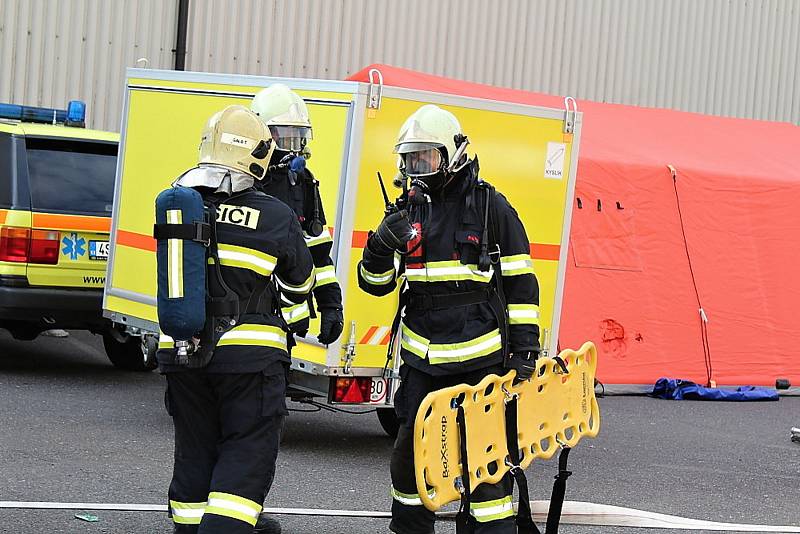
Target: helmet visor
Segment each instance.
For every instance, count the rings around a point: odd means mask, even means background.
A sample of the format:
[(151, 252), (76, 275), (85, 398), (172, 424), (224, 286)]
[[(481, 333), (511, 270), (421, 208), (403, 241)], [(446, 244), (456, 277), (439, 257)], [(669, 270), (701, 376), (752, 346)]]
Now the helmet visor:
[(269, 128), (277, 149), (286, 151), (297, 152), (301, 152), (309, 140), (312, 139), (312, 132), (311, 128), (303, 126), (292, 126), (270, 125)]
[(410, 176), (424, 176), (437, 173), (440, 169), (443, 161), (441, 151), (437, 148), (429, 148), (413, 152), (401, 153), (406, 174)]

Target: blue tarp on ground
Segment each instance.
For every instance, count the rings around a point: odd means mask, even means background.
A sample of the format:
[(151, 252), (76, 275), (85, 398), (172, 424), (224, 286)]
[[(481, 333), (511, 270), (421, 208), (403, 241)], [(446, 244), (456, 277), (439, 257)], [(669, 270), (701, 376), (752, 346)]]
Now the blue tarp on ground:
[(778, 401), (779, 397), (777, 390), (769, 388), (750, 386), (742, 386), (735, 389), (724, 389), (704, 387), (690, 381), (675, 379), (659, 378), (656, 383), (650, 396), (671, 400), (709, 400), (732, 401)]

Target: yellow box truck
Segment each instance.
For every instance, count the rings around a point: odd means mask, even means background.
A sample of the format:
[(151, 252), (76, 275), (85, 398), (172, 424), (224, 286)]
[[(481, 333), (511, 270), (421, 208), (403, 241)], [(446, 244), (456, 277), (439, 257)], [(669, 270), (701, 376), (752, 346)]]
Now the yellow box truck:
[[(154, 220), (154, 198), (182, 172), (196, 164), (201, 129), (209, 116), (230, 104), (248, 105), (255, 92), (275, 82), (285, 83), (307, 101), (314, 132), (309, 165), (319, 182), (328, 224), (334, 240), (332, 255), (343, 294), (346, 325), (341, 344), (324, 346), (311, 335), (299, 339), (292, 355), (290, 397), (331, 407), (347, 403), (376, 407), (384, 428), (391, 433), (394, 425), (392, 401), (398, 378), (398, 359), (387, 355), (397, 299), (371, 297), (358, 288), (356, 269), (369, 231), (382, 219), (384, 204), (376, 172), (389, 179), (396, 174), (396, 155), (392, 152), (400, 126), (419, 107), (430, 102), (448, 109), (458, 117), (471, 142), (470, 149), (480, 156), (481, 175), (506, 195), (518, 211), (529, 235), (534, 266), (541, 288), (541, 323), (544, 350), (555, 352), (561, 307), (582, 115), (573, 108), (551, 109), (383, 86), (377, 71), (371, 83), (150, 70), (128, 69), (113, 211), (110, 254), (103, 302), (104, 314), (134, 335), (157, 336), (155, 239), (151, 238)], [(310, 333), (320, 330), (312, 323)]]

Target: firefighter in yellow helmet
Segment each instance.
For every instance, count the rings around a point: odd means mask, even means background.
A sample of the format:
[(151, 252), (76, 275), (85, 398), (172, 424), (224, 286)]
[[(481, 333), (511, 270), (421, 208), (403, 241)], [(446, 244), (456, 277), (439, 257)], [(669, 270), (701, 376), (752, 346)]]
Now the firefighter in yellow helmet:
[[(185, 359), (175, 347), (180, 341), (162, 337), (157, 355), (160, 369), (167, 377), (166, 405), (175, 426), (174, 472), (169, 489), (170, 512), (176, 533), (252, 533), (274, 475), (280, 430), (285, 416), (286, 371), (290, 363), (285, 326), (272, 282), (273, 275), (282, 278), (285, 296), (297, 303), (304, 302), (313, 284), (313, 262), (294, 213), (281, 202), (255, 189), (254, 184), (264, 178), (275, 143), (262, 121), (244, 106), (230, 106), (212, 116), (203, 131), (198, 165), (179, 176), (174, 186), (194, 189), (200, 193), (209, 217), (210, 237), (202, 268), (207, 272), (206, 325), (192, 339)], [(185, 224), (156, 224), (155, 237), (176, 241), (189, 238), (183, 232)]]
[[(393, 400), (400, 425), (391, 461), (392, 531), (399, 534), (433, 534), (435, 515), (423, 506), (415, 484), (413, 453), (413, 425), (418, 407), (429, 392), (458, 384), (475, 384), (488, 374), (505, 374), (506, 368), (516, 369), (519, 381), (531, 378), (539, 351), (539, 291), (526, 232), (514, 208), (502, 194), (480, 178), (477, 157), (470, 159), (466, 152), (467, 140), (455, 115), (434, 105), (425, 105), (412, 114), (401, 127), (395, 149), (406, 193), (397, 201), (398, 210), (388, 213), (368, 239), (358, 269), (359, 287), (375, 296), (392, 294), (401, 275), (407, 282), (400, 296), (394, 339), (400, 344), (401, 384)], [(512, 481), (508, 474), (497, 485), (483, 484), (474, 489), (459, 521), (459, 532), (511, 534), (517, 532), (512, 505)]]
[[(279, 199), (293, 209), (303, 230), (305, 239), (314, 260), (315, 270), (315, 283), (313, 295), (320, 317), (320, 332), (315, 335), (322, 344), (332, 344), (340, 337), (343, 327), (342, 296), (331, 256), (332, 238), (327, 226), (319, 190), (319, 183), (305, 164), (310, 155), (308, 144), (312, 137), (312, 128), (306, 104), (300, 96), (284, 84), (276, 83), (260, 91), (251, 101), (251, 109), (262, 119), (269, 129), (275, 146), (265, 177), (257, 186), (266, 193)], [(309, 317), (316, 312), (305, 303), (299, 306), (284, 302), (284, 316), (294, 332), (304, 336), (308, 329)]]

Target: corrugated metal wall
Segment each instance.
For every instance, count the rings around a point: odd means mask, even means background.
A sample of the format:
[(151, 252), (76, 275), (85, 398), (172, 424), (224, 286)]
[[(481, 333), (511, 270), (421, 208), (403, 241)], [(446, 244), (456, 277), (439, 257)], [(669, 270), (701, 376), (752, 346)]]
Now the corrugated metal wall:
[[(234, 2), (192, 0), (188, 67), (194, 70), (335, 78), (343, 78), (370, 63), (385, 63), (466, 80), (601, 101), (663, 107), (742, 117), (800, 122), (800, 73), (798, 47), (800, 31), (800, 1), (796, 0), (379, 0), (238, 0)], [(240, 32), (219, 30), (224, 28), (241, 28)]]
[[(602, 101), (675, 108), (705, 113), (800, 122), (800, 0), (323, 0), (190, 0), (187, 70), (328, 78), (341, 79), (370, 63), (381, 62), (467, 80)], [(122, 73), (140, 57), (148, 57), (153, 69), (173, 66), (177, 0), (0, 0), (0, 101), (62, 107), (68, 98), (84, 98), (88, 103), (91, 125), (116, 130), (121, 109)]]
[(177, 2), (157, 0), (0, 0), (0, 101), (26, 105), (65, 108), (68, 100), (77, 99), (86, 101), (88, 127), (119, 131), (122, 104), (124, 71), (127, 66), (135, 66), (138, 58), (147, 56), (151, 68), (172, 68), (177, 8)]

